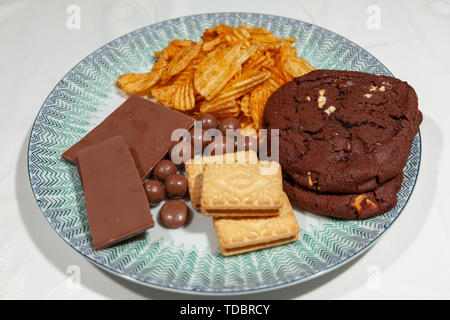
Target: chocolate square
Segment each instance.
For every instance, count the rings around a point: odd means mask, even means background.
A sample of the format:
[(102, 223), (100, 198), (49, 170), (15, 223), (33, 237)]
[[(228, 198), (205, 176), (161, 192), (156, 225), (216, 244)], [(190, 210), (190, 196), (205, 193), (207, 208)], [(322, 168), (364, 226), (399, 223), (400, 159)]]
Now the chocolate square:
[(91, 146), (114, 136), (122, 136), (129, 147), (141, 179), (147, 177), (153, 168), (165, 155), (168, 151), (177, 141), (171, 141), (172, 132), (177, 129), (190, 129), (193, 125), (194, 119), (177, 111), (165, 107), (143, 98), (131, 94), (128, 99), (77, 143), (63, 153), (62, 157), (70, 162), (75, 163), (76, 153), (84, 148)]

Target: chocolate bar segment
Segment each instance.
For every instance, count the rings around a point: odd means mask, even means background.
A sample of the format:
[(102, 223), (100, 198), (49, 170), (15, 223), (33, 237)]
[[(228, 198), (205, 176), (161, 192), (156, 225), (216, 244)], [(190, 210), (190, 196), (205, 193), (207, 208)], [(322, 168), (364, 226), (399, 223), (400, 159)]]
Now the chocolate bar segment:
[(105, 119), (77, 143), (63, 153), (62, 157), (70, 162), (75, 163), (75, 158), (78, 151), (114, 136), (122, 136), (125, 140), (129, 147), (141, 179), (144, 179), (177, 141), (171, 141), (172, 132), (177, 129), (190, 129), (194, 123), (194, 119), (177, 111), (167, 108), (148, 100), (131, 94), (128, 99)]
[(101, 249), (109, 246), (138, 234), (154, 225), (146, 195), (132, 157), (125, 140), (121, 137), (116, 136), (82, 150), (78, 152), (76, 162), (83, 186), (85, 197), (86, 210), (92, 238), (94, 249)]

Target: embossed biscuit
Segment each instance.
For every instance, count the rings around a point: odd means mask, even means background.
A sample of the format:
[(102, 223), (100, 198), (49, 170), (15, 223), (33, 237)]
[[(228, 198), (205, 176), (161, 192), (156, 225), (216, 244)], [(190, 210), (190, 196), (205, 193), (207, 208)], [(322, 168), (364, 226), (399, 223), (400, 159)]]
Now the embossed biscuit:
[(203, 169), (205, 164), (209, 164), (221, 162), (222, 163), (258, 163), (258, 158), (256, 152), (249, 150), (251, 151), (241, 151), (234, 153), (227, 153), (227, 154), (191, 159), (185, 163), (185, 167), (187, 174), (188, 178), (188, 182), (190, 197), (193, 208), (198, 209), (200, 208), (201, 191), (203, 175)]
[(234, 218), (214, 218), (214, 226), (221, 253), (226, 256), (267, 248), (297, 240), (300, 229), (297, 222), (286, 194), (283, 194), (283, 204), (280, 210), (280, 215), (273, 217), (245, 218), (238, 219)]
[(201, 196), (201, 210), (204, 215), (219, 216), (258, 216), (277, 215), (281, 207), (283, 198), (281, 168), (278, 162), (261, 161), (256, 164), (207, 164), (204, 169)]

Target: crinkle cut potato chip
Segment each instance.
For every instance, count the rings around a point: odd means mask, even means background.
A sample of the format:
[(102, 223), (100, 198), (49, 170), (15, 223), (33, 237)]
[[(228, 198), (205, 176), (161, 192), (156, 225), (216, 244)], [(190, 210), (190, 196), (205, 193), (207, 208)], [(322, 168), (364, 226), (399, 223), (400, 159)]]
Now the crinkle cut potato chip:
[(194, 45), (190, 46), (182, 47), (174, 57), (170, 61), (161, 76), (161, 83), (163, 84), (167, 83), (169, 79), (180, 72), (184, 70), (193, 59), (197, 57), (200, 51), (202, 45), (202, 41)]
[(242, 48), (242, 44), (240, 43), (233, 46), (234, 47), (220, 49), (213, 51), (201, 62), (194, 74), (194, 81), (195, 89), (208, 101), (212, 99), (226, 84), (235, 74), (241, 70), (241, 56), (246, 53), (246, 49)]
[(155, 63), (150, 72), (121, 74), (116, 82), (117, 86), (126, 92), (154, 99), (163, 105), (195, 116), (202, 113), (213, 113), (217, 118), (236, 117), (240, 122), (244, 132), (255, 132), (260, 128), (265, 105), (271, 94), (286, 82), (314, 70), (314, 68), (309, 62), (298, 56), (294, 43), (296, 38), (279, 38), (263, 27), (249, 27), (245, 24), (235, 27), (221, 24), (205, 30), (200, 41), (174, 39), (163, 50), (154, 52)]

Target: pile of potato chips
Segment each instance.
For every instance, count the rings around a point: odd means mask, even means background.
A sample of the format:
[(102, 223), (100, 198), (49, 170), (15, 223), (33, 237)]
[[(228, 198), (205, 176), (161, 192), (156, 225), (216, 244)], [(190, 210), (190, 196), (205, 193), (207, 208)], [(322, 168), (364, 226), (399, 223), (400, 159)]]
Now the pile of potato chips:
[(115, 84), (128, 93), (155, 98), (160, 104), (189, 114), (212, 113), (218, 118), (235, 117), (239, 119), (244, 130), (249, 129), (258, 130), (261, 126), (262, 117), (265, 105), (271, 94), (283, 84), (315, 69), (308, 62), (298, 56), (294, 44), (295, 38), (278, 38), (264, 28), (249, 28), (246, 23), (238, 27), (219, 25), (206, 30), (199, 42), (187, 40), (172, 40), (164, 50), (155, 52), (155, 63), (150, 72), (122, 74)]

